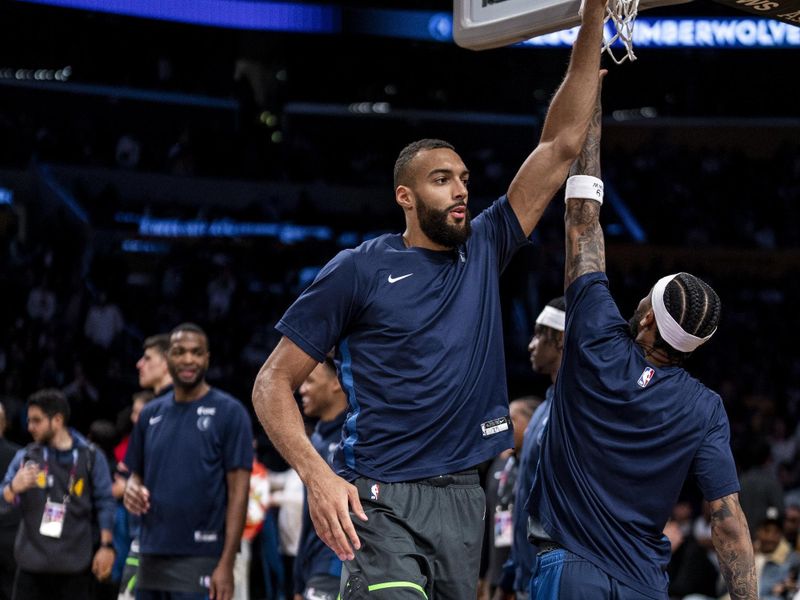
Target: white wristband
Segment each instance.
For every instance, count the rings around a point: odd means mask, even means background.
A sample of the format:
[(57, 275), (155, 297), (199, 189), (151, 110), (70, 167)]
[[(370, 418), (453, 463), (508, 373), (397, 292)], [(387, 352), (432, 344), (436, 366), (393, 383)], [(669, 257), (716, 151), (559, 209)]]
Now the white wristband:
[(573, 175), (568, 178), (566, 184), (566, 189), (565, 200), (572, 198), (592, 199), (599, 202), (602, 206), (603, 201), (604, 189), (603, 181), (596, 177), (585, 175)]

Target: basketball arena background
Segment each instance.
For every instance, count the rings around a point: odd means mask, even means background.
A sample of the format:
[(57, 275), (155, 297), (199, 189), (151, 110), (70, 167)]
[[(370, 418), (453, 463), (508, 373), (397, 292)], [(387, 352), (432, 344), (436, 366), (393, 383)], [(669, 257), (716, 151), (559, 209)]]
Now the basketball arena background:
[[(203, 0), (179, 2), (4, 1), (0, 13), (0, 396), (12, 416), (8, 437), (25, 442), (23, 401), (43, 385), (64, 388), (73, 404), (75, 426), (86, 429), (94, 419), (114, 420), (137, 387), (135, 365), (143, 338), (190, 319), (208, 328), (212, 352), (209, 380), (247, 403), (256, 372), (277, 341), (274, 321), (334, 253), (385, 231), (401, 231), (404, 222), (392, 194), (392, 165), (404, 144), (421, 137), (441, 137), (454, 143), (473, 173), (470, 203), (474, 214), (504, 192), (523, 159), (535, 145), (548, 101), (563, 75), (568, 57), (569, 32), (518, 46), (477, 53), (452, 43), (452, 5), (446, 0), (286, 3)], [(611, 288), (626, 317), (660, 274), (685, 269), (709, 280), (723, 300), (722, 324), (713, 341), (688, 364), (691, 371), (723, 396), (731, 419), (736, 456), (744, 470), (752, 443), (768, 442), (784, 466), (779, 470), (787, 491), (799, 485), (795, 459), (800, 387), (797, 308), (800, 304), (800, 101), (795, 83), (800, 28), (702, 1), (641, 13), (635, 63), (610, 66), (604, 89), (603, 167), (609, 200), (603, 210)], [(563, 200), (559, 193), (538, 228), (532, 246), (520, 252), (502, 279), (510, 395), (542, 394), (549, 382), (531, 372), (526, 349), (539, 308), (560, 291), (563, 279)], [(86, 319), (90, 313), (103, 315), (99, 324)], [(265, 460), (279, 464), (266, 445)]]

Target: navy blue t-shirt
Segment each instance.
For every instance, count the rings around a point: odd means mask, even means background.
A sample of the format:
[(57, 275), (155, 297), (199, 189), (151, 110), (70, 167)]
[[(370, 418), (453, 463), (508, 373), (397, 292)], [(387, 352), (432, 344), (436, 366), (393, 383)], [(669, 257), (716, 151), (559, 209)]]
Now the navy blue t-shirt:
[(340, 382), (348, 397), (349, 407), (341, 444), (333, 461), (338, 473), (349, 480), (363, 476), (386, 482), (407, 481), (460, 471), (488, 459), (513, 445), (510, 421), (493, 422), (508, 417), (508, 410), (498, 277), (516, 251), (528, 241), (507, 199), (503, 197), (472, 220), (472, 236), (455, 251), (433, 251), (416, 247), (406, 248), (400, 234), (384, 235), (335, 256), (279, 321), (277, 329), (317, 361), (323, 361), (327, 352), (336, 345), (336, 360)]
[(252, 432), (249, 416), (241, 403), (222, 391), (212, 388), (203, 398), (189, 402), (175, 402), (174, 391), (155, 399), (144, 407), (131, 435), (125, 461), (131, 471), (141, 476), (150, 493), (150, 510), (142, 517), (140, 547), (141, 554), (192, 556), (220, 556), (224, 545), (225, 514), (227, 502), (227, 472), (239, 469), (251, 470), (253, 461)]
[(729, 442), (729, 423), (720, 397), (677, 366), (656, 367), (646, 361), (642, 351), (629, 334), (629, 328), (610, 295), (606, 275), (598, 272), (581, 276), (566, 291), (567, 312), (563, 356), (537, 473), (527, 507), (554, 540), (647, 597), (664, 598), (668, 583), (666, 567), (670, 557), (670, 545), (662, 532), (688, 474), (693, 475), (707, 501), (738, 492), (739, 484)]

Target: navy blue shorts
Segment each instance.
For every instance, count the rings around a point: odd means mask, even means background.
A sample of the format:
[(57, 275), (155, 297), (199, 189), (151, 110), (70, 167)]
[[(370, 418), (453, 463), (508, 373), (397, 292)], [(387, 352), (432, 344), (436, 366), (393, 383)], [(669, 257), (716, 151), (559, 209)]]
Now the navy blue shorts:
[[(564, 549), (556, 549), (537, 556), (531, 581), (530, 600), (653, 600), (652, 596), (646, 596), (611, 577), (590, 562)], [(662, 599), (667, 600), (666, 592)]]

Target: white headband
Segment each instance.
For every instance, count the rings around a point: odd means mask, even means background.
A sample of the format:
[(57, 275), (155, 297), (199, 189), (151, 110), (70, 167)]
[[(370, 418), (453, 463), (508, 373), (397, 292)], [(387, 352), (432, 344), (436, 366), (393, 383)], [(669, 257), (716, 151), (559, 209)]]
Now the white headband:
[(545, 306), (541, 313), (539, 315), (536, 320), (536, 325), (543, 325), (559, 331), (563, 332), (565, 328), (565, 311), (556, 308), (551, 306)]
[(716, 327), (708, 336), (701, 338), (688, 333), (678, 324), (666, 308), (664, 302), (664, 293), (667, 286), (678, 274), (672, 274), (662, 278), (655, 284), (651, 296), (651, 301), (658, 330), (665, 342), (678, 351), (687, 353), (691, 352), (711, 338), (716, 331)]

